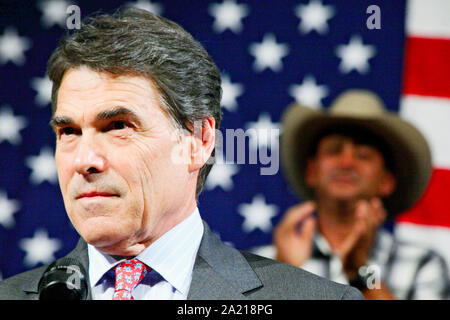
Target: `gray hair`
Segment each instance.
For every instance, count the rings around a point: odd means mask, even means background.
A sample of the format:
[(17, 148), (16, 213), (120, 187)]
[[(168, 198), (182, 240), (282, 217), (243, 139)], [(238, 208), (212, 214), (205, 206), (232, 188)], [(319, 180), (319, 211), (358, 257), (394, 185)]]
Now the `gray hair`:
[[(204, 48), (186, 31), (174, 22), (144, 10), (134, 9), (117, 10), (113, 15), (101, 14), (87, 18), (83, 22), (80, 29), (63, 37), (48, 62), (47, 73), (53, 83), (52, 92), (52, 112), (56, 112), (58, 91), (64, 74), (67, 70), (81, 66), (86, 66), (95, 71), (121, 75), (127, 74), (144, 76), (152, 80), (159, 92), (162, 105), (179, 127), (191, 132), (195, 122), (203, 123), (203, 119), (213, 116), (219, 129), (222, 114), (220, 109), (221, 91), (220, 71)], [(197, 198), (202, 190), (212, 165), (210, 160), (200, 169), (196, 192)]]

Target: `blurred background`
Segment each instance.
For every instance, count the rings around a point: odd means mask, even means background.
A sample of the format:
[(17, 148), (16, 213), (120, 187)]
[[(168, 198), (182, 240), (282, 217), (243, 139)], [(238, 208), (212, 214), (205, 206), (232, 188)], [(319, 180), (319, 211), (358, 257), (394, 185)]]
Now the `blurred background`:
[[(228, 155), (228, 159), (213, 168), (199, 202), (201, 215), (220, 238), (238, 249), (271, 243), (273, 229), (287, 208), (299, 201), (288, 187), (280, 169), (273, 175), (261, 175), (261, 168), (276, 167), (281, 114), (288, 105), (295, 102), (317, 108), (326, 108), (337, 95), (348, 88), (363, 88), (375, 91), (384, 101), (386, 106), (417, 126), (429, 141), (432, 151), (434, 171), (428, 189), (415, 207), (384, 226), (401, 238), (429, 246), (440, 252), (450, 264), (450, 20), (450, 0), (422, 1), (328, 0), (284, 1), (241, 0), (191, 1), (184, 0), (138, 1), (99, 0), (95, 1), (44, 0), (40, 1), (0, 1), (0, 279), (50, 262), (68, 253), (76, 244), (78, 237), (66, 216), (58, 184), (53, 157), (55, 138), (49, 125), (51, 84), (45, 74), (47, 61), (61, 36), (76, 24), (76, 10), (66, 10), (72, 4), (78, 6), (81, 19), (97, 11), (111, 12), (120, 6), (136, 6), (160, 14), (180, 24), (205, 46), (221, 70), (223, 78), (223, 121), (220, 130), (225, 134), (226, 129), (254, 129), (258, 132), (270, 132), (273, 136), (249, 136), (246, 142), (246, 164), (238, 164), (236, 155)], [(270, 149), (271, 164), (261, 161), (259, 150)], [(253, 155), (258, 159), (257, 163), (249, 163)]]

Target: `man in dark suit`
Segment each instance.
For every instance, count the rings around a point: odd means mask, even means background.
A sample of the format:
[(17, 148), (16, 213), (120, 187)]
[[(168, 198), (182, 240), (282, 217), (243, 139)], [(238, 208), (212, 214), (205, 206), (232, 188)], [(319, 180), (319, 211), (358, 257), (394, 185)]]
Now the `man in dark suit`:
[[(49, 60), (48, 74), (53, 83), (51, 124), (56, 134), (55, 158), (60, 186), (68, 216), (81, 238), (77, 246), (68, 256), (86, 270), (87, 298), (113, 300), (151, 299), (361, 299), (361, 294), (356, 289), (320, 278), (297, 268), (234, 249), (222, 243), (201, 219), (196, 203), (212, 164), (208, 160), (214, 155), (215, 131), (221, 120), (220, 100), (221, 96), (220, 73), (207, 51), (176, 23), (142, 10), (130, 9), (110, 15), (101, 15), (88, 19), (78, 31), (64, 38)], [(40, 282), (46, 270), (45, 266), (12, 277), (0, 283), (0, 299), (38, 299), (40, 295)]]

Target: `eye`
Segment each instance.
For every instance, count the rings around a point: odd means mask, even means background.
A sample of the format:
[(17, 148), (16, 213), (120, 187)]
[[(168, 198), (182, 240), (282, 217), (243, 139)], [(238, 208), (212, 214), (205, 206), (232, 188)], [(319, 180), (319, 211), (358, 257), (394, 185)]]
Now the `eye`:
[(120, 130), (125, 129), (132, 126), (127, 122), (122, 120), (116, 120), (118, 121), (113, 121), (108, 124), (103, 130), (105, 132), (112, 130)]
[(112, 129), (116, 130), (120, 130), (125, 128), (126, 126), (127, 128), (127, 124), (123, 121), (116, 121), (112, 122)]
[(375, 153), (371, 148), (362, 146), (364, 147), (361, 147), (357, 148), (357, 152), (356, 153), (358, 158), (364, 160), (369, 160), (373, 158)]
[(72, 127), (63, 127), (61, 128), (60, 128), (58, 132), (60, 136), (61, 135), (68, 135), (75, 134), (75, 129)]
[(339, 142), (333, 142), (326, 145), (325, 145), (323, 149), (325, 154), (332, 156), (338, 155), (341, 152), (343, 148), (343, 143)]

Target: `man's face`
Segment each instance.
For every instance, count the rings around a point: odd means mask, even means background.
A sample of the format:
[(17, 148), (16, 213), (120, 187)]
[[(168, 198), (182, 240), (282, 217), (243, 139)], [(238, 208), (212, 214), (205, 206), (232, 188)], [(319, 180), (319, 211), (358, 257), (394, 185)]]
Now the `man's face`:
[(68, 216), (76, 229), (84, 239), (106, 253), (122, 255), (135, 255), (164, 232), (182, 219), (181, 214), (195, 208), (187, 208), (187, 203), (192, 203), (192, 185), (194, 191), (196, 178), (189, 171), (187, 161), (173, 161), (173, 150), (180, 142), (175, 139), (178, 132), (169, 117), (161, 107), (158, 93), (151, 81), (143, 77), (131, 76), (113, 77), (105, 73), (97, 73), (85, 67), (67, 70), (59, 89), (57, 109), (52, 121), (57, 137), (55, 156), (60, 186)]
[(395, 186), (395, 181), (393, 176), (385, 167), (384, 160), (381, 153), (375, 148), (369, 145), (361, 144), (355, 144), (351, 138), (336, 134), (332, 134), (323, 138), (319, 141), (316, 156), (308, 162), (306, 173), (306, 182), (310, 187), (314, 189), (318, 198), (333, 200), (344, 201), (364, 199), (370, 199), (374, 197), (384, 197), (390, 194), (393, 190)]

